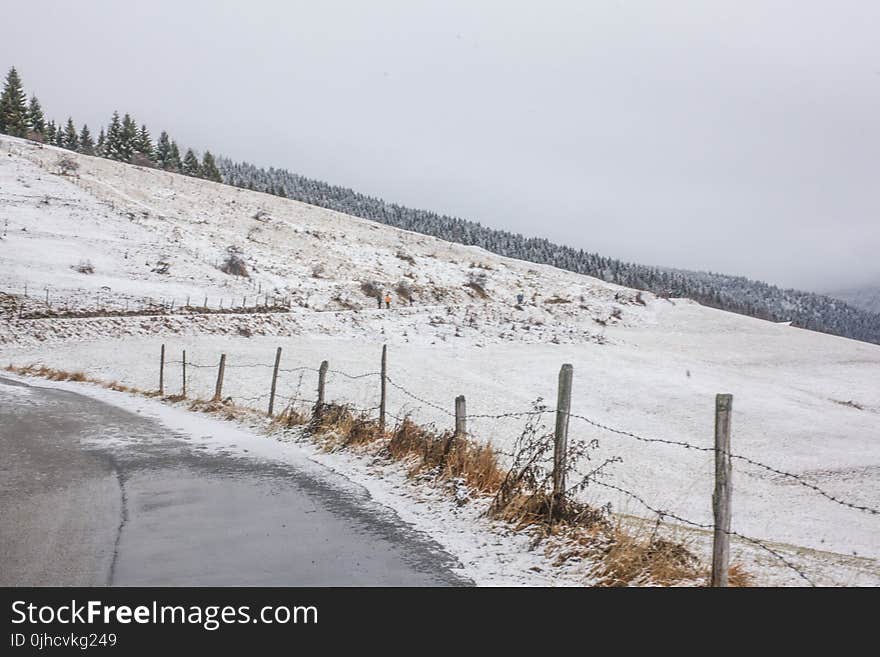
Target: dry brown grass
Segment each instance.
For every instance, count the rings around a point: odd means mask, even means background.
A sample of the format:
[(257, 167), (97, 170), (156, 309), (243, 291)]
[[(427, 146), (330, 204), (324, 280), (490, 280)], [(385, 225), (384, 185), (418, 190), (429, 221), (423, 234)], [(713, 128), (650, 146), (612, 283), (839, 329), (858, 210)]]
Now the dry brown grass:
[(567, 498), (555, 500), (543, 490), (525, 492), (517, 487), (502, 494), (505, 489), (503, 483), (488, 512), (494, 517), (508, 521), (520, 527), (538, 525), (552, 531), (554, 525), (561, 525), (566, 528), (593, 528), (597, 526), (604, 527), (607, 523), (604, 512), (589, 505)]
[(44, 365), (33, 365), (21, 366), (16, 367), (12, 365), (7, 366), (5, 370), (28, 376), (37, 376), (54, 381), (92, 382), (104, 385), (104, 383), (96, 379), (89, 377), (82, 371), (73, 371), (73, 372), (51, 368)]
[(23, 366), (15, 366), (10, 364), (3, 368), (7, 371), (27, 376), (36, 376), (55, 381), (87, 382), (96, 384), (108, 389), (123, 392), (142, 394), (147, 394), (135, 387), (124, 385), (117, 381), (106, 381), (89, 376), (81, 371), (69, 371), (52, 368), (47, 366), (34, 364)]
[(275, 429), (288, 428), (305, 425), (309, 420), (309, 415), (290, 406), (288, 406), (280, 413), (274, 416), (270, 423), (270, 428)]
[(188, 409), (194, 411), (215, 415), (227, 420), (239, 420), (247, 418), (260, 417), (263, 414), (249, 407), (239, 405), (235, 403), (230, 399), (219, 400), (211, 399), (192, 399), (188, 405)]
[(307, 433), (329, 450), (368, 444), (373, 442), (382, 437), (378, 423), (365, 414), (356, 412), (346, 405), (336, 404), (324, 404), (320, 413), (316, 413), (307, 423)]
[(626, 586), (634, 584), (649, 584), (665, 586), (672, 586), (698, 580), (703, 573), (698, 557), (681, 541), (675, 541), (655, 536), (645, 536), (638, 532), (633, 533), (616, 525), (607, 536), (607, 543), (601, 551), (601, 558), (591, 574), (597, 576), (599, 586)]
[[(641, 585), (664, 586), (707, 586), (709, 582), (709, 570), (697, 555), (692, 539), (675, 531), (669, 536), (659, 536), (656, 525), (652, 531), (643, 526), (636, 528), (618, 522), (601, 536), (587, 541), (579, 541), (595, 558), (596, 564), (590, 573), (597, 578), (597, 586), (622, 586)], [(733, 563), (729, 570), (729, 582), (732, 587), (752, 586), (752, 578), (741, 564)]]
[(411, 474), (435, 470), (442, 478), (463, 480), (470, 489), (482, 493), (492, 493), (498, 490), (505, 475), (500, 465), (495, 451), (491, 445), (479, 444), (460, 436), (455, 436), (449, 432), (439, 434), (414, 423), (409, 417), (405, 419), (395, 428), (387, 445), (389, 455), (393, 458), (401, 460), (414, 460)]

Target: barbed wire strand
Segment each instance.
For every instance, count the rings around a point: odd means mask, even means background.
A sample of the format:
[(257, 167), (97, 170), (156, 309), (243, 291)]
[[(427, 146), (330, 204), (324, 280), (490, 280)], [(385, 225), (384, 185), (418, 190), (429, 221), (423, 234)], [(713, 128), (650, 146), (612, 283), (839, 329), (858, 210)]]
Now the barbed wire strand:
[[(638, 495), (620, 487), (593, 478), (590, 482), (619, 492), (633, 499), (652, 512), (658, 515), (661, 519), (665, 517), (671, 518), (686, 525), (705, 530), (715, 530), (714, 524), (700, 523), (690, 520), (672, 512), (654, 508)], [(751, 543), (766, 551), (773, 556), (807, 582), (810, 586), (815, 587), (815, 583), (800, 569), (778, 552), (761, 541), (729, 529), (725, 534), (736, 537)]]

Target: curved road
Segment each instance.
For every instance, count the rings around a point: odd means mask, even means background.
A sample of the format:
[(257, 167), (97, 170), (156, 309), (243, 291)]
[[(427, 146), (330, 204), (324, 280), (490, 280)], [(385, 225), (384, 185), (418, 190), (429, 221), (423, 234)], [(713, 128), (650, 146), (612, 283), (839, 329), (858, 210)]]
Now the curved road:
[(240, 585), (273, 586), (468, 585), (454, 570), (459, 564), (436, 544), (409, 529), (389, 510), (376, 507), (366, 494), (334, 483), (335, 475), (316, 466), (304, 470), (293, 465), (208, 451), (186, 435), (176, 435), (155, 421), (73, 392), (27, 385), (0, 377), (0, 586), (43, 585), (60, 586), (141, 585)]

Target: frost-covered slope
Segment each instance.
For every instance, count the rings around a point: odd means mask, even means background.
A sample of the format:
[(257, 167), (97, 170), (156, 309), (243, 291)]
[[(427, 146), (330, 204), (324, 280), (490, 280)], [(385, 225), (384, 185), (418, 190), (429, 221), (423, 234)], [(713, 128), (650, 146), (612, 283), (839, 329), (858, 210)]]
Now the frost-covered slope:
[[(572, 412), (633, 433), (711, 447), (713, 394), (726, 391), (734, 394), (733, 441), (735, 451), (794, 474), (842, 499), (877, 508), (880, 500), (880, 347), (706, 308), (683, 299), (665, 300), (557, 269), (509, 259), (272, 196), (80, 155), (78, 180), (51, 173), (60, 151), (5, 138), (0, 139), (0, 208), (8, 225), (0, 247), (0, 279), (9, 318), (0, 323), (0, 359), (20, 365), (39, 362), (149, 389), (156, 387), (159, 344), (198, 363), (212, 363), (225, 352), (228, 364), (271, 364), (277, 345), (284, 348), (283, 367), (314, 366), (328, 358), (332, 368), (354, 373), (375, 371), (381, 343), (388, 343), (390, 375), (417, 397), (450, 409), (456, 395), (465, 394), (470, 414), (494, 415), (524, 411), (537, 396), (553, 400), (560, 363), (571, 362), (576, 372)], [(880, 584), (880, 524), (878, 518), (837, 504), (785, 477), (738, 461), (734, 466), (734, 530), (770, 543), (798, 562), (821, 584)], [(659, 508), (702, 523), (711, 523), (712, 455), (612, 434), (572, 417), (571, 440), (600, 440), (596, 458), (620, 456), (607, 479)], [(24, 300), (26, 313), (44, 311), (46, 285), (53, 310), (96, 311), (142, 308), (149, 299), (175, 303), (175, 313), (159, 316), (17, 319), (15, 308)], [(230, 316), (177, 311), (189, 295), (191, 305), (252, 304), (268, 295), (290, 300), (290, 312)], [(468, 431), (509, 451), (522, 426), (522, 417), (469, 419)], [(372, 408), (378, 391), (371, 380), (330, 375), (328, 397)], [(266, 394), (266, 367), (243, 367), (228, 377), (224, 393), (245, 401)], [(448, 427), (449, 416), (392, 386), (389, 391), (389, 411)], [(379, 310), (360, 287), (371, 280), (393, 290), (403, 280), (414, 289), (414, 304)], [(770, 582), (801, 582), (767, 554), (740, 543), (734, 551)], [(585, 493), (594, 504), (612, 503), (616, 510), (649, 518), (652, 514), (616, 491), (592, 486)], [(217, 269), (231, 245), (241, 251), (253, 278), (242, 280)], [(203, 397), (213, 391), (214, 368), (189, 371), (190, 395)], [(282, 399), (309, 394), (315, 382), (289, 374), (278, 383)], [(96, 271), (84, 275), (70, 268), (89, 259)], [(177, 386), (179, 365), (171, 365), (166, 380)], [(159, 262), (169, 263), (167, 274), (154, 272)], [(520, 290), (526, 297), (522, 307), (514, 303)]]
[[(294, 311), (338, 311), (377, 310), (377, 301), (369, 286), (391, 292), (393, 311), (406, 306), (405, 317), (422, 317), (432, 338), (443, 339), (479, 325), (488, 340), (513, 338), (525, 341), (598, 339), (607, 323), (637, 323), (651, 317), (637, 292), (557, 269), (494, 256), (480, 249), (450, 243), (265, 194), (75, 154), (80, 166), (77, 177), (62, 177), (53, 172), (60, 150), (4, 137), (0, 192), (8, 226), (0, 254), (0, 273), (8, 293), (23, 294), (27, 285), (31, 312), (39, 312), (48, 287), (48, 305), (72, 310), (133, 309), (159, 302), (179, 308), (187, 303), (211, 308), (287, 302)], [(250, 275), (246, 279), (219, 271), (230, 250), (240, 254)], [(86, 260), (94, 267), (91, 274), (78, 273), (75, 268)], [(519, 292), (528, 303), (514, 308)]]

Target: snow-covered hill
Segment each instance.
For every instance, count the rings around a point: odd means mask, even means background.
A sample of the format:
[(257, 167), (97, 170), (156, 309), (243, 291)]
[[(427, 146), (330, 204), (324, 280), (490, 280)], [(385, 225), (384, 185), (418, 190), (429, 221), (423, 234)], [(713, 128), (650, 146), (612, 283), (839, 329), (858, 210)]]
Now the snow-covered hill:
[[(198, 363), (214, 363), (222, 351), (230, 364), (271, 363), (276, 346), (283, 346), (285, 368), (331, 361), (331, 368), (357, 373), (376, 370), (381, 344), (388, 343), (390, 375), (409, 390), (390, 389), (389, 409), (444, 426), (455, 395), (465, 394), (471, 415), (523, 412), (535, 398), (553, 399), (560, 364), (570, 362), (576, 371), (572, 412), (639, 435), (711, 446), (714, 394), (734, 393), (733, 445), (737, 452), (797, 475), (842, 499), (877, 509), (880, 499), (880, 347), (710, 309), (683, 299), (666, 300), (547, 266), (518, 261), (273, 196), (163, 172), (74, 154), (5, 137), (0, 138), (0, 292), (7, 319), (0, 323), (0, 359), (20, 365), (37, 362), (154, 389), (159, 344)], [(734, 529), (777, 546), (823, 583), (880, 584), (880, 522), (877, 517), (842, 506), (781, 475), (737, 461), (734, 466)], [(609, 479), (655, 506), (701, 523), (711, 522), (712, 454), (636, 440), (571, 419), (572, 440), (600, 440), (598, 456), (621, 456)], [(521, 429), (521, 417), (472, 419), (467, 430), (508, 450)], [(266, 368), (240, 368), (225, 384), (229, 395), (246, 400), (266, 393)], [(377, 391), (365, 380), (330, 376), (329, 395), (371, 408)], [(740, 543), (735, 550), (770, 582), (800, 581), (766, 554)], [(611, 502), (618, 511), (651, 518), (632, 498), (596, 486), (585, 493), (596, 504)], [(213, 388), (213, 368), (189, 372), (191, 395), (206, 394)], [(270, 304), (278, 313), (204, 314), (206, 296), (209, 309)], [(250, 277), (233, 276), (218, 269), (231, 250), (242, 257)], [(55, 163), (62, 152), (79, 161), (78, 177), (58, 175)], [(314, 382), (283, 376), (279, 394), (290, 397)], [(392, 309), (378, 309), (370, 286), (393, 293)], [(161, 307), (165, 314), (106, 317), (108, 312)], [(411, 306), (397, 290), (412, 290)], [(25, 318), (60, 312), (70, 317)], [(89, 262), (94, 273), (76, 271)]]
[(872, 312), (880, 314), (880, 285), (870, 285), (857, 288), (828, 292), (829, 296), (841, 299), (851, 305)]
[[(453, 244), (273, 196), (92, 157), (74, 155), (80, 164), (77, 177), (56, 175), (55, 162), (64, 151), (4, 137), (0, 184), (7, 223), (0, 268), (7, 292), (30, 295), (25, 312), (119, 310), (143, 308), (153, 304), (223, 307), (289, 303), (296, 318), (318, 311), (346, 311), (330, 320), (331, 326), (362, 324), (356, 311), (378, 309), (374, 290), (391, 293), (393, 310), (410, 337), (442, 341), (467, 331), (489, 341), (547, 341), (566, 342), (602, 339), (604, 324), (639, 323), (654, 315), (641, 304), (651, 296), (550, 267), (497, 257), (477, 248)], [(219, 269), (232, 251), (244, 261), (248, 277), (229, 275)], [(79, 264), (90, 265), (94, 273), (79, 273)], [(527, 303), (516, 309), (516, 296), (521, 293)]]

